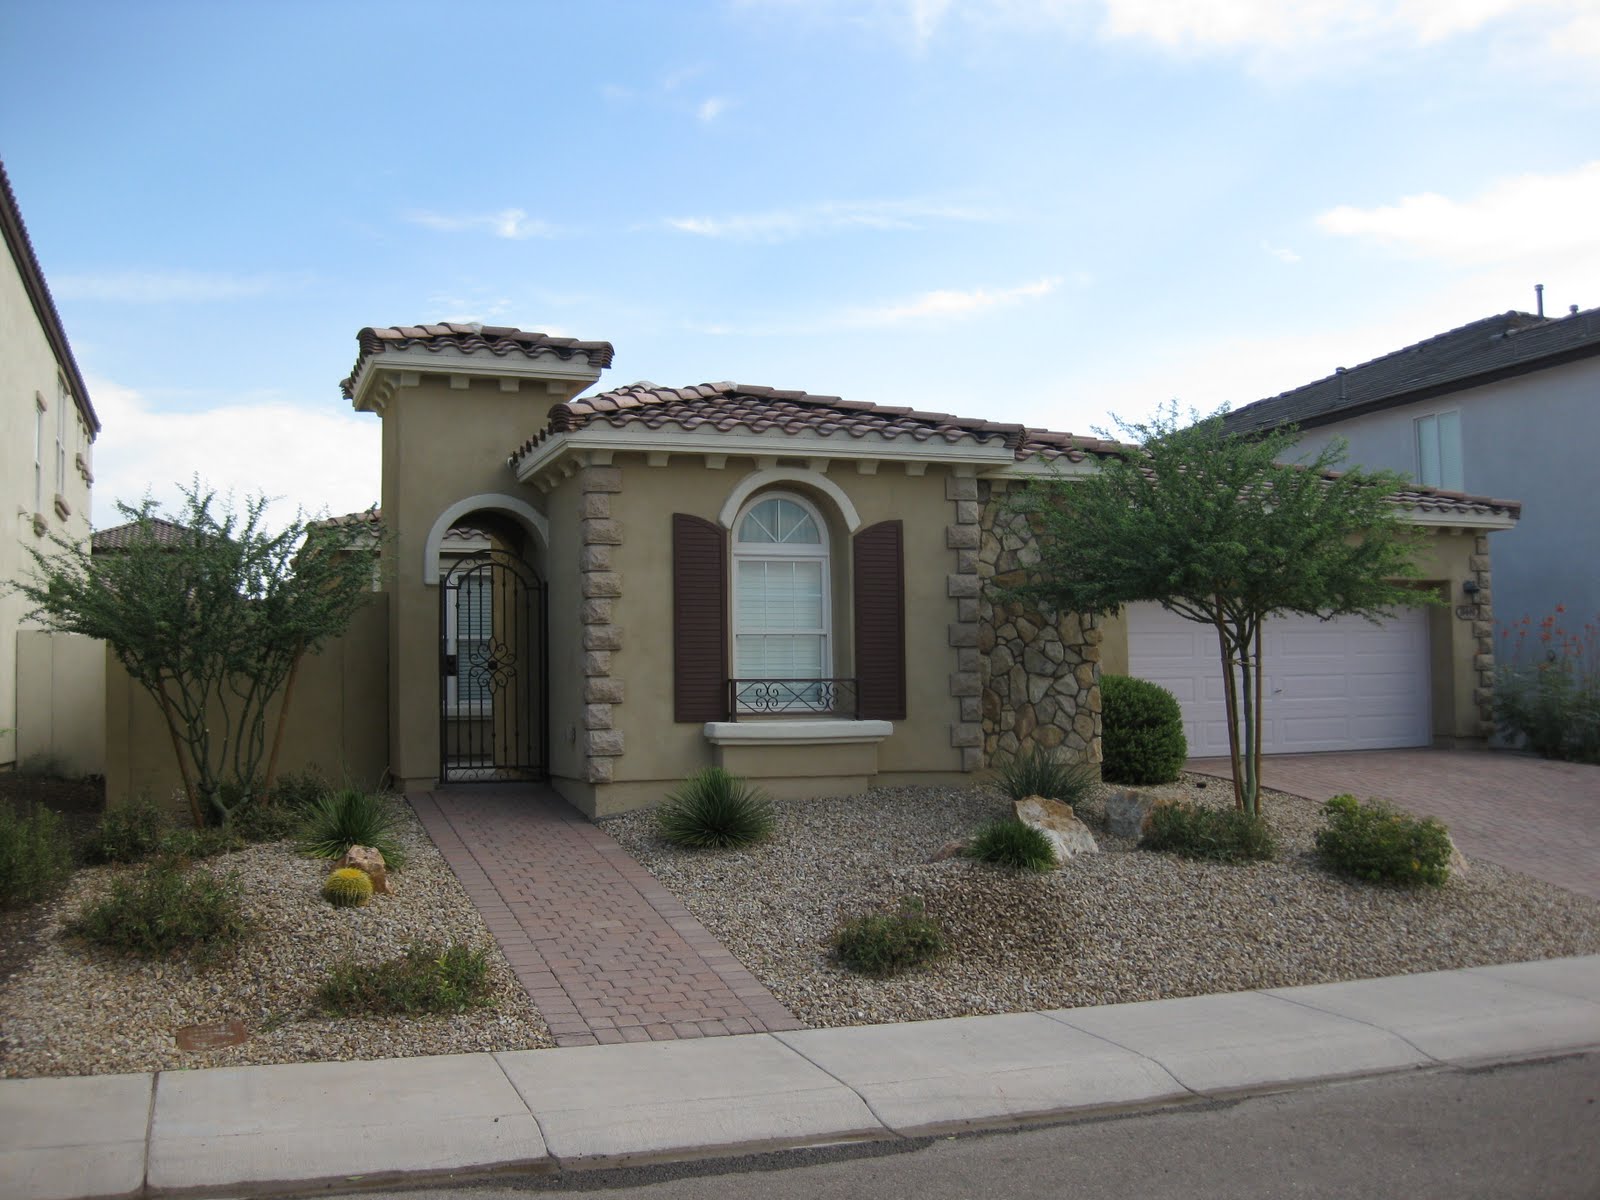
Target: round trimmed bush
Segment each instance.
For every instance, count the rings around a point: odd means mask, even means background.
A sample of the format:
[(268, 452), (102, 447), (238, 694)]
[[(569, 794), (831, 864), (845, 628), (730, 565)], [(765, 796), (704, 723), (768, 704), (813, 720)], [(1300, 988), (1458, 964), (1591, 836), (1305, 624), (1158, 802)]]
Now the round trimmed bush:
[(1173, 694), (1154, 683), (1124, 676), (1103, 675), (1100, 682), (1102, 701), (1102, 777), (1106, 782), (1140, 785), (1167, 783), (1176, 780), (1188, 755), (1180, 708)]

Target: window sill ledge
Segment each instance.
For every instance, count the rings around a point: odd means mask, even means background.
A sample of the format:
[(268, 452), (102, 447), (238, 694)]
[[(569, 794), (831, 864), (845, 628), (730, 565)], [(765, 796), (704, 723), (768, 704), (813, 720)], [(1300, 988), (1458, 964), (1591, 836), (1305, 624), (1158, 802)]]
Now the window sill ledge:
[(893, 722), (878, 720), (824, 720), (749, 720), (737, 722), (709, 722), (704, 725), (704, 737), (715, 745), (830, 745), (877, 744), (893, 734)]

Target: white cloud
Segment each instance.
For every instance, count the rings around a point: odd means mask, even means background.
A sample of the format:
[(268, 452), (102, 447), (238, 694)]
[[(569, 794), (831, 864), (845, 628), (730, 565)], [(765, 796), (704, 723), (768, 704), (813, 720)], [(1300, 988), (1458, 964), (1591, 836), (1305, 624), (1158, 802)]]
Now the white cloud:
[(1524, 174), (1497, 182), (1474, 198), (1459, 201), (1433, 192), (1402, 197), (1392, 204), (1363, 209), (1345, 204), (1318, 215), (1317, 225), (1332, 235), (1370, 240), (1408, 256), (1469, 265), (1600, 254), (1600, 160), (1564, 174)]
[(1291, 265), (1301, 261), (1301, 255), (1286, 247), (1274, 246), (1264, 240), (1261, 244), (1263, 250), (1281, 262)]
[(99, 377), (88, 379), (89, 391), (104, 428), (93, 448), (93, 524), (99, 529), (122, 523), (113, 501), (136, 503), (149, 491), (165, 507), (176, 507), (182, 498), (178, 485), (188, 483), (196, 473), (220, 493), (233, 492), (238, 500), (260, 492), (276, 499), (267, 512), (278, 526), (292, 518), (297, 505), (308, 514), (324, 511), (336, 514), (364, 509), (380, 496), (380, 422), (370, 414), (359, 414), (336, 402), (300, 405), (271, 395), (234, 397), (211, 408), (191, 411), (163, 410), (136, 391)]
[(943, 289), (928, 292), (909, 300), (873, 307), (849, 309), (843, 314), (838, 323), (848, 327), (872, 327), (961, 318), (1042, 298), (1057, 290), (1063, 281), (1061, 277), (1046, 277), (1034, 282), (1006, 288), (981, 287), (969, 290)]
[(128, 271), (90, 274), (68, 274), (51, 277), (51, 290), (59, 299), (129, 303), (178, 303), (211, 302), (249, 298), (284, 288), (298, 285), (299, 281), (281, 276), (267, 275), (246, 276), (179, 271), (171, 272)]
[(537, 237), (554, 237), (559, 233), (555, 226), (542, 220), (530, 218), (525, 210), (518, 208), (508, 208), (497, 213), (481, 215), (448, 215), (419, 210), (406, 213), (404, 218), (411, 223), (442, 232), (487, 232), (504, 239), (521, 240)]
[(917, 230), (939, 221), (982, 222), (995, 220), (995, 215), (980, 209), (939, 202), (915, 200), (893, 200), (872, 202), (833, 202), (807, 207), (719, 217), (699, 216), (667, 218), (663, 223), (672, 230), (704, 237), (749, 241), (787, 241), (804, 236), (855, 230)]
[(730, 107), (730, 101), (722, 97), (710, 97), (702, 102), (695, 111), (699, 120), (703, 122), (712, 122)]

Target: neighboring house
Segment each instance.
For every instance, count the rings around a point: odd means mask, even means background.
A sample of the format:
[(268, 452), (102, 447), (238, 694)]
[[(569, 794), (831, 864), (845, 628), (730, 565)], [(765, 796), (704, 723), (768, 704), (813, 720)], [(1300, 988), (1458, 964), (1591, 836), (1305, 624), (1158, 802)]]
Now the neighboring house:
[(1458, 492), (1514, 497), (1525, 506), (1515, 532), (1492, 537), (1495, 567), (1490, 594), (1494, 620), (1503, 625), (1530, 614), (1536, 622), (1562, 604), (1579, 624), (1600, 615), (1600, 491), (1594, 484), (1596, 447), (1600, 447), (1600, 308), (1553, 319), (1516, 311), (1485, 318), (1228, 414), (1229, 429), (1248, 433), (1295, 423), (1304, 433), (1300, 446), (1309, 453), (1337, 437), (1347, 440), (1351, 464), (1401, 471), (1423, 484)]
[[(1067, 614), (1055, 620), (991, 600), (985, 585), (1026, 567), (1030, 533), (999, 504), (1007, 489), (1042, 473), (1087, 474), (1117, 446), (1067, 434), (726, 382), (674, 389), (643, 383), (580, 397), (612, 362), (612, 346), (509, 329), (453, 324), (364, 330), (344, 395), (382, 420), (386, 612), (373, 611), (387, 641), (386, 715), (367, 705), (327, 719), (375, 728), (388, 742), (388, 771), (402, 786), (430, 786), (441, 780), (544, 777), (591, 815), (651, 804), (690, 772), (717, 762), (784, 795), (852, 792), (871, 784), (955, 781), (1035, 745), (1091, 762), (1099, 760), (1099, 670), (1177, 652), (1172, 632), (1135, 611), (1109, 622)], [(1397, 667), (1388, 641), (1374, 649), (1365, 622), (1286, 631), (1273, 708), (1295, 748), (1373, 744), (1373, 693), (1404, 695), (1403, 745), (1482, 737), (1488, 700), (1478, 671), (1487, 629), (1468, 587), (1487, 577), (1487, 534), (1516, 522), (1516, 504), (1414, 489), (1395, 498), (1430, 536), (1420, 583), (1452, 605), (1406, 613), (1391, 639), (1409, 647)], [(1379, 716), (1379, 742), (1393, 744), (1390, 717)], [(341, 522), (375, 528), (377, 512)]]
[[(29, 549), (52, 552), (52, 535), (79, 544), (89, 541), (92, 444), (101, 429), (4, 169), (0, 164), (0, 229), (7, 252), (0, 261), (0, 497), (13, 522), (11, 532), (0, 538), (0, 582), (24, 578), (34, 567)], [(103, 685), (103, 654), (85, 640), (53, 636), (28, 627), (26, 598), (0, 585), (0, 770), (31, 764), (78, 772), (96, 771), (101, 736), (98, 691)]]

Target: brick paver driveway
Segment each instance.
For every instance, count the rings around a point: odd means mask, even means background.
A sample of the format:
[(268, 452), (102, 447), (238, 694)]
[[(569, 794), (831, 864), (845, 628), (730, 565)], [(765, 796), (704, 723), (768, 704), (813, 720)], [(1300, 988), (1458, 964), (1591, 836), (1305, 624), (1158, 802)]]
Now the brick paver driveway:
[(800, 1023), (666, 891), (613, 840), (546, 787), (485, 784), (407, 795), (422, 823), (479, 910), (561, 1046), (669, 1039), (802, 1028)]
[[(1384, 797), (1416, 814), (1436, 816), (1447, 824), (1458, 847), (1470, 858), (1477, 857), (1600, 899), (1600, 766), (1554, 762), (1507, 752), (1422, 749), (1270, 756), (1263, 761), (1262, 779), (1268, 788), (1321, 801), (1346, 791), (1361, 798)], [(1191, 760), (1190, 769), (1225, 777), (1231, 773), (1226, 759)]]

